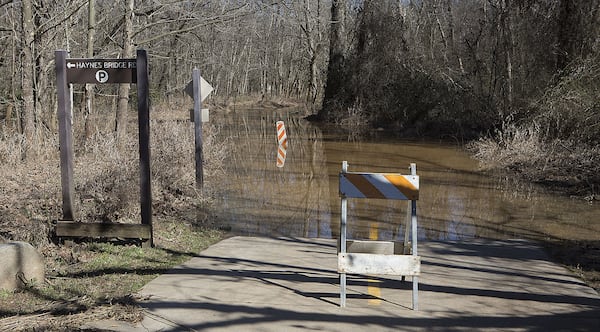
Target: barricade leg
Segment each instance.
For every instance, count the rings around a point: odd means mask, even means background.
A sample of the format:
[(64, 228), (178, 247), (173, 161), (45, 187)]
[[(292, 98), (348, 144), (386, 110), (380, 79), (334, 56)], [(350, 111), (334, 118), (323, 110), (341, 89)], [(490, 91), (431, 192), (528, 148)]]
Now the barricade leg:
[(345, 307), (346, 305), (346, 273), (340, 273), (340, 307)]
[[(340, 231), (340, 253), (345, 254), (347, 250), (346, 246), (347, 242), (347, 198), (343, 197), (342, 196), (341, 203)], [(346, 273), (340, 273), (340, 307), (346, 307)], [(342, 172), (347, 172), (348, 165), (347, 161), (343, 161), (342, 168)]]
[(417, 276), (413, 276), (413, 281), (412, 279), (413, 287), (413, 295), (412, 302), (413, 310), (418, 310), (418, 278)]
[[(412, 256), (418, 256), (417, 247), (417, 242), (418, 238), (417, 233), (417, 207), (416, 200), (411, 200), (411, 218), (412, 240)], [(418, 310), (418, 277), (413, 275), (413, 310)], [(411, 163), (410, 167), (411, 171), (411, 175), (416, 175), (416, 164)]]

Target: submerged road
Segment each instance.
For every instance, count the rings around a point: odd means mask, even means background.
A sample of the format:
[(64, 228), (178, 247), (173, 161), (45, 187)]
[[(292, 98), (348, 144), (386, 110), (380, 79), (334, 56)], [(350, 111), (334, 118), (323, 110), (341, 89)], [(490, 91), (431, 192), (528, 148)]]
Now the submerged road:
[[(550, 261), (543, 250), (532, 242), (522, 240), (442, 242), (427, 241), (419, 243), (419, 253), (422, 258), (421, 275), (419, 279), (419, 311), (411, 310), (412, 285), (409, 278), (403, 283), (399, 277), (348, 276), (347, 308), (339, 308), (339, 278), (337, 272), (336, 241), (327, 239), (239, 237), (233, 237), (211, 246), (196, 257), (147, 284), (140, 293), (145, 311), (145, 319), (135, 326), (114, 322), (95, 322), (88, 327), (118, 331), (437, 331), (600, 331), (600, 298), (597, 292), (587, 286), (566, 269)], [(376, 297), (369, 289), (375, 285), (379, 289)]]

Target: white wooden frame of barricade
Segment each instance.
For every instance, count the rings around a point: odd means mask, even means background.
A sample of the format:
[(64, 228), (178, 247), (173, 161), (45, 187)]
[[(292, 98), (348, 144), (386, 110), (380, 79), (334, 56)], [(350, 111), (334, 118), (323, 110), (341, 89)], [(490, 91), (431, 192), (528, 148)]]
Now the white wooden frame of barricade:
[[(418, 310), (418, 276), (420, 273), (420, 258), (417, 251), (417, 228), (416, 199), (409, 199), (409, 213), (405, 230), (404, 247), (404, 255), (355, 254), (347, 253), (347, 198), (340, 190), (341, 198), (340, 241), (340, 251), (338, 254), (338, 271), (340, 275), (340, 307), (346, 307), (346, 273), (395, 275), (402, 276), (412, 276), (413, 291), (412, 294), (412, 304), (413, 310)], [(406, 255), (407, 244), (409, 239), (409, 228), (411, 229), (412, 245), (412, 255)], [(416, 164), (411, 162), (410, 167), (411, 177), (418, 179), (416, 172)], [(348, 173), (348, 162), (343, 160), (341, 178), (343, 173)]]

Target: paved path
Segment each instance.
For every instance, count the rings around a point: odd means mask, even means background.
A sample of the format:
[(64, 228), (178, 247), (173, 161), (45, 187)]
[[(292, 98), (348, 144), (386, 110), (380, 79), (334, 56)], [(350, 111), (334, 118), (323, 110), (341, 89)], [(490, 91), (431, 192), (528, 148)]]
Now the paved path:
[(102, 322), (100, 326), (112, 330), (145, 331), (423, 331), (600, 331), (600, 296), (565, 269), (549, 261), (543, 250), (530, 242), (517, 241), (420, 242), (419, 253), (422, 257), (422, 274), (419, 280), (419, 311), (411, 310), (412, 288), (410, 280), (403, 283), (398, 277), (374, 278), (348, 275), (347, 308), (339, 308), (339, 283), (335, 241), (319, 239), (232, 237), (212, 246), (191, 260), (154, 280), (144, 287), (140, 295), (148, 298), (141, 304), (146, 310), (145, 320), (135, 327)]

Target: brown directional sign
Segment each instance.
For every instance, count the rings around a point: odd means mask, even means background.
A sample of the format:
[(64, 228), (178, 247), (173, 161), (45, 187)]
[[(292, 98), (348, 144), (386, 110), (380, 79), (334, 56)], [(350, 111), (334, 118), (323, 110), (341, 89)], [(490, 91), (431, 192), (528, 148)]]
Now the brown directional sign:
[(97, 84), (112, 83), (136, 83), (137, 79), (137, 73), (136, 69), (137, 59), (66, 59), (67, 83), (93, 83)]
[(138, 130), (140, 165), (140, 206), (141, 224), (134, 228), (134, 232), (125, 234), (120, 232), (125, 227), (119, 227), (119, 235), (103, 226), (95, 230), (77, 225), (74, 233), (57, 226), (56, 231), (57, 236), (78, 236), (83, 233), (90, 237), (96, 237), (98, 231), (105, 237), (109, 238), (127, 236), (140, 239), (147, 239), (148, 245), (153, 246), (152, 229), (152, 203), (150, 151), (150, 104), (148, 56), (146, 51), (138, 49), (136, 59), (68, 59), (68, 52), (64, 50), (56, 50), (55, 55), (56, 84), (57, 88), (57, 107), (59, 130), (59, 144), (61, 168), (61, 184), (63, 200), (63, 217), (61, 221), (76, 221), (76, 215), (73, 207), (74, 193), (73, 163), (74, 157), (73, 141), (72, 92), (69, 88), (69, 83), (135, 83), (137, 88)]

